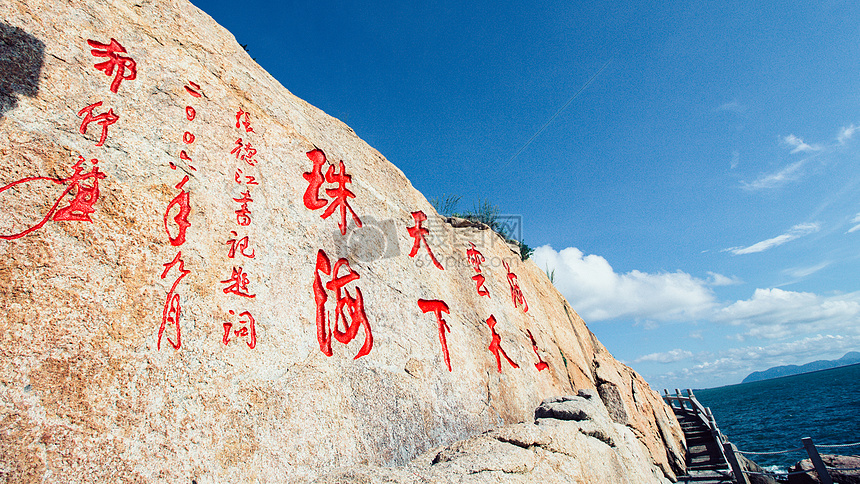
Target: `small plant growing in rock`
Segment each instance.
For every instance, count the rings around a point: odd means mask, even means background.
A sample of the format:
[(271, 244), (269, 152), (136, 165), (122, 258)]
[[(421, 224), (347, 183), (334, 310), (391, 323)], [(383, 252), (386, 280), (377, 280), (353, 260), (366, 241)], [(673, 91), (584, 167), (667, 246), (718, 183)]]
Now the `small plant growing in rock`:
[(500, 222), (498, 207), (487, 200), (479, 201), (471, 211), (459, 212), (457, 207), (461, 198), (460, 196), (443, 194), (441, 198), (433, 197), (429, 201), (439, 213), (447, 217), (456, 217), (484, 224), (503, 237), (505, 241), (518, 246), (520, 254), (521, 260), (526, 261), (532, 254), (534, 249), (525, 244), (524, 240), (515, 240), (512, 235), (511, 228), (506, 226)]

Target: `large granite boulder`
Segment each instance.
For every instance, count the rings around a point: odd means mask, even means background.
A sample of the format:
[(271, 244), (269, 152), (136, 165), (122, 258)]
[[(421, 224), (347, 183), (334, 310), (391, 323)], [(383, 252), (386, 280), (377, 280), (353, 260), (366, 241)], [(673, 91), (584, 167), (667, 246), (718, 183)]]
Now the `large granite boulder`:
[[(843, 484), (860, 484), (860, 456), (854, 455), (841, 455), (821, 454), (821, 458), (828, 470), (831, 478), (834, 483)], [(810, 459), (805, 459), (800, 461), (788, 470), (791, 473), (804, 471), (805, 473), (790, 475), (788, 480), (789, 484), (818, 484), (822, 483)]]
[(601, 402), (594, 390), (580, 390), (577, 396), (558, 397), (544, 400), (535, 412), (535, 421), (504, 426), (474, 437), (425, 453), (406, 466), (394, 468), (359, 466), (336, 470), (314, 481), (319, 484), (331, 484), (347, 482), (435, 483), (558, 483), (603, 483), (630, 484), (671, 482), (659, 469), (649, 464), (648, 451), (628, 426), (613, 422), (606, 407)]
[[(562, 448), (585, 447), (574, 466), (625, 469), (631, 458), (646, 466), (630, 475), (672, 478), (683, 469), (683, 435), (671, 411), (637, 374), (611, 357), (537, 266), (521, 259), (500, 236), (481, 226), (447, 223), (396, 167), (356, 136), (349, 127), (292, 95), (246, 54), (229, 33), (186, 0), (0, 0), (0, 308), (0, 476), (11, 482), (303, 482), (349, 466), (404, 465), (433, 448), (468, 439), (499, 426), (532, 421), (534, 409), (544, 398), (591, 390), (589, 401), (608, 406), (600, 427), (619, 450), (602, 452), (609, 442), (576, 431)], [(538, 419), (541, 432), (584, 422)]]

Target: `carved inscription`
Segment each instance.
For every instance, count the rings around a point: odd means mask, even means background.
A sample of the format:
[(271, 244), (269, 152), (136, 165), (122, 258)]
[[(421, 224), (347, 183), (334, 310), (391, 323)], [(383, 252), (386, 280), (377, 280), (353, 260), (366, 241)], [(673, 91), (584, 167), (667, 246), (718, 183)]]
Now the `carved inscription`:
[(485, 279), (482, 273), (481, 265), (485, 260), (484, 256), (477, 250), (474, 244), (470, 242), (470, 248), (468, 248), (466, 252), (469, 263), (478, 274), (472, 276), (472, 280), (475, 281), (477, 293), (482, 296), (490, 297), (489, 291), (484, 287)]
[[(187, 231), (191, 224), (189, 218), (191, 211), (191, 199), (190, 192), (185, 188), (190, 179), (187, 174), (173, 187), (178, 191), (165, 209), (163, 216), (164, 229), (169, 243), (174, 247), (182, 247), (187, 241)], [(177, 350), (181, 347), (181, 296), (177, 291), (177, 287), (180, 281), (192, 271), (185, 269), (180, 250), (171, 262), (165, 265), (165, 270), (160, 277), (164, 279), (172, 267), (178, 264), (179, 275), (174, 281), (166, 298), (161, 323), (158, 334), (157, 349), (160, 349), (163, 334), (167, 326), (174, 326), (176, 342), (168, 338), (168, 342)], [(183, 148), (179, 153), (178, 158), (184, 162), (186, 166), (192, 170), (197, 170), (191, 164), (192, 160), (187, 151)], [(200, 86), (190, 81), (185, 86), (185, 91), (198, 99)], [(184, 111), (185, 117), (188, 122), (193, 122), (196, 117), (196, 109), (188, 104)], [(183, 144), (188, 145), (193, 144), (196, 138), (191, 132), (186, 130), (180, 139)], [(168, 166), (173, 170), (177, 170), (177, 165), (171, 160)], [(122, 70), (118, 70), (116, 81), (119, 86), (117, 79), (122, 80)], [(188, 85), (193, 85), (195, 89), (191, 89)], [(192, 149), (191, 145), (185, 148)]]
[(450, 314), (449, 308), (445, 302), (440, 300), (429, 300), (419, 299), (417, 304), (424, 313), (433, 312), (435, 315), (438, 327), (438, 333), (443, 352), (443, 357), (449, 371), (452, 371), (447, 343), (446, 333), (451, 331), (447, 323), (442, 317), (442, 312)]
[[(306, 153), (312, 164), (312, 171), (304, 173), (303, 176), (309, 183), (303, 197), (304, 204), (308, 209), (315, 210), (328, 206), (321, 214), (321, 218), (325, 219), (332, 215), (336, 210), (340, 208), (340, 218), (338, 226), (342, 235), (346, 235), (347, 225), (346, 214), (349, 212), (357, 227), (362, 227), (362, 222), (349, 204), (349, 198), (355, 198), (355, 194), (345, 186), (352, 182), (352, 176), (346, 173), (344, 161), (339, 162), (339, 171), (335, 171), (335, 167), (330, 164), (324, 176), (322, 168), (327, 162), (325, 153), (318, 148)], [(332, 198), (331, 202), (319, 197), (319, 191), (325, 181), (330, 184), (336, 184), (336, 188), (325, 188), (325, 194)]]
[[(252, 224), (252, 187), (259, 186), (254, 173), (259, 162), (257, 158), (258, 152), (253, 146), (251, 139), (239, 137), (234, 141), (230, 154), (241, 164), (234, 171), (233, 180), (240, 188), (238, 196), (233, 197), (236, 229), (230, 231), (230, 237), (224, 243), (229, 247), (226, 254), (229, 259), (237, 259), (237, 253), (240, 258), (255, 259), (256, 252), (252, 245), (250, 237), (246, 232)], [(250, 349), (255, 349), (257, 341), (256, 321), (250, 310), (235, 311), (231, 309), (228, 313), (235, 319), (223, 323), (223, 332), (222, 344), (227, 345), (237, 338), (243, 338)], [(248, 300), (256, 298), (256, 294), (251, 292), (250, 286), (251, 282), (247, 268), (243, 266), (233, 266), (230, 276), (220, 282), (225, 285), (222, 289), (224, 294), (238, 296)], [(245, 134), (256, 133), (253, 128), (250, 113), (241, 108), (235, 112), (235, 127)], [(246, 259), (246, 263), (252, 262)]]
[(497, 368), (498, 372), (501, 372), (501, 357), (503, 356), (513, 368), (520, 368), (513, 360), (511, 360), (501, 346), (501, 338), (495, 329), (497, 322), (494, 316), (490, 315), (486, 322), (490, 329), (492, 335), (489, 349), (495, 357), (497, 362)]
[(96, 57), (103, 57), (107, 60), (94, 64), (95, 69), (102, 71), (108, 76), (114, 76), (111, 82), (110, 87), (111, 92), (117, 93), (122, 81), (130, 81), (136, 78), (137, 69), (136, 62), (130, 57), (126, 55), (127, 53), (126, 49), (111, 37), (109, 45), (100, 42), (88, 39), (87, 42), (92, 47), (91, 54)]
[[(321, 351), (327, 356), (333, 356), (331, 336), (341, 343), (347, 344), (357, 337), (359, 329), (363, 329), (365, 334), (364, 343), (354, 359), (367, 355), (371, 351), (373, 344), (372, 330), (365, 312), (363, 295), (360, 288), (354, 287), (354, 298), (345, 286), (359, 279), (360, 275), (352, 269), (346, 259), (341, 258), (332, 266), (329, 258), (323, 250), (319, 250), (314, 273), (313, 290), (316, 307), (316, 314), (317, 336)], [(334, 292), (334, 322), (330, 320), (326, 308), (328, 297), (326, 290)], [(332, 278), (323, 285), (320, 273)], [(344, 329), (339, 329), (342, 321)]]
[(415, 257), (422, 243), (424, 244), (431, 259), (435, 266), (441, 270), (445, 269), (438, 261), (433, 254), (431, 249), (425, 238), (426, 235), (429, 234), (429, 230), (421, 225), (427, 218), (423, 211), (416, 211), (411, 213), (415, 224), (413, 227), (407, 228), (408, 233), (414, 240), (413, 245), (409, 254), (410, 257)]
[(507, 279), (510, 286), (512, 299), (513, 301), (514, 307), (522, 307), (524, 312), (528, 312), (528, 305), (518, 282), (516, 274), (511, 272), (509, 264), (506, 262), (502, 262), (507, 272)]
[(548, 364), (543, 360), (539, 352), (538, 346), (536, 341), (530, 330), (526, 330), (529, 337), (534, 351), (538, 358), (538, 363), (535, 364), (535, 366), (538, 371), (542, 371), (548, 368)]

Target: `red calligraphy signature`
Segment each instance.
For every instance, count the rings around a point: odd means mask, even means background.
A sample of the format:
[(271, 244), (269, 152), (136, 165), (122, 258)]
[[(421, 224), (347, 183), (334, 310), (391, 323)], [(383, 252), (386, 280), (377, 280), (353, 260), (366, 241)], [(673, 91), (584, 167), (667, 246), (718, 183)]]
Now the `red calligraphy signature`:
[[(17, 239), (41, 228), (50, 220), (59, 221), (80, 221), (93, 222), (89, 215), (94, 212), (93, 206), (99, 198), (99, 180), (105, 178), (106, 174), (100, 171), (97, 165), (98, 159), (91, 159), (92, 167), (89, 172), (84, 173), (83, 164), (86, 160), (83, 156), (79, 156), (79, 160), (73, 167), (74, 173), (66, 178), (36, 177), (27, 177), (8, 184), (0, 188), (0, 193), (24, 183), (43, 180), (67, 186), (51, 207), (46, 215), (36, 224), (20, 232), (7, 235), (0, 235), (0, 239), (10, 240)], [(74, 198), (70, 201), (68, 206), (58, 209), (64, 198), (74, 190)]]

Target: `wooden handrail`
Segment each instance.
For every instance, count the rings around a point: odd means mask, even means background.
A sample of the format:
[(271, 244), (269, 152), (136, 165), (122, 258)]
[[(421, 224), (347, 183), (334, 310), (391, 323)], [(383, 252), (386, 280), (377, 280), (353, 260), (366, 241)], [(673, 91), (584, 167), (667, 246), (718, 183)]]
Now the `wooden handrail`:
[(823, 484), (833, 484), (832, 479), (826, 467), (810, 437), (806, 437), (802, 439), (804, 447), (819, 477), (820, 482)]
[(721, 449), (727, 458), (727, 462), (729, 463), (736, 481), (739, 484), (751, 484), (747, 476), (744, 472), (742, 468), (735, 452), (737, 450), (733, 443), (727, 442), (722, 444)]
[[(696, 398), (691, 389), (687, 389), (688, 396), (684, 396), (679, 390), (675, 388), (675, 395), (671, 395), (664, 389), (663, 399), (671, 407), (689, 414), (691, 413), (698, 418), (707, 426), (718, 445), (723, 458), (730, 468), (734, 478), (738, 484), (750, 484), (749, 479), (741, 466), (736, 454), (742, 454), (727, 438), (719, 429), (711, 409), (702, 405)], [(822, 484), (834, 484), (831, 477), (811, 438), (807, 437), (802, 439), (803, 445), (809, 457), (814, 469), (817, 473)], [(674, 407), (673, 402), (677, 402), (678, 406)]]
[[(691, 389), (687, 389), (688, 396), (683, 396), (680, 391), (676, 389), (676, 395), (671, 395), (664, 389), (664, 399), (670, 407), (679, 409), (686, 413), (693, 414), (692, 416), (700, 420), (709, 430), (719, 449), (721, 456), (730, 468), (736, 479), (739, 484), (749, 484), (749, 481), (743, 473), (739, 471), (740, 467), (737, 459), (733, 452), (733, 446), (721, 432), (709, 407), (704, 407), (696, 398)], [(673, 402), (678, 402), (678, 407), (673, 406)]]

